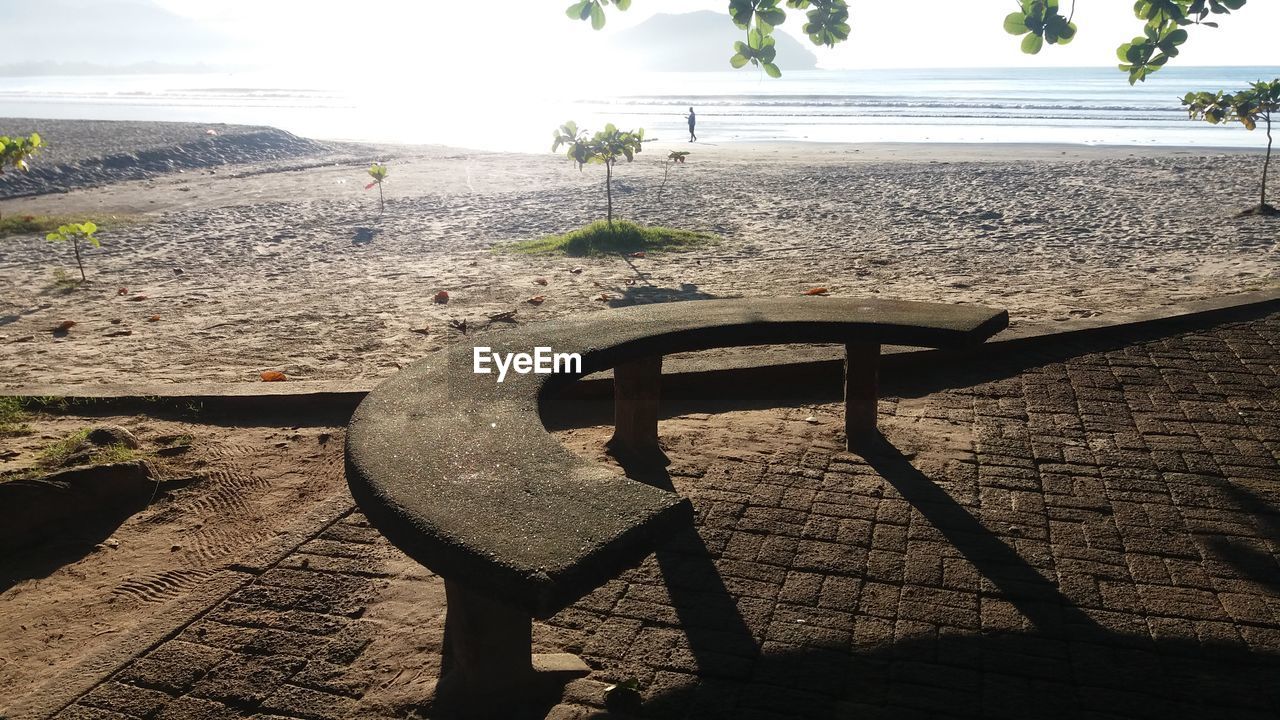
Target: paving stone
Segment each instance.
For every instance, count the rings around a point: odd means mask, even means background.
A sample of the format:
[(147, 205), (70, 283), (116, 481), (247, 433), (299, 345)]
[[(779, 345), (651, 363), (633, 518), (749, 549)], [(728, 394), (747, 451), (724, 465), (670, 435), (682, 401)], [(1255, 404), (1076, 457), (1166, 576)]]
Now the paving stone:
[(190, 696), (184, 696), (170, 703), (156, 716), (155, 720), (239, 720), (244, 717), (243, 713), (238, 709), (219, 702)]
[(54, 716), (54, 720), (137, 720), (127, 715), (112, 711), (78, 704), (73, 704)]
[(158, 649), (126, 666), (115, 678), (121, 682), (164, 690), (176, 694), (187, 690), (228, 655), (226, 650), (174, 640), (165, 643)]
[(223, 701), (238, 706), (257, 705), (300, 670), (305, 663), (302, 659), (270, 656), (233, 654), (212, 670), (205, 679), (198, 683), (191, 692), (194, 696)]
[(76, 702), (80, 704), (106, 709), (138, 717), (148, 717), (170, 701), (172, 697), (164, 692), (111, 681), (98, 685), (98, 686)]
[(308, 718), (316, 720), (339, 720), (355, 709), (356, 701), (350, 698), (322, 691), (291, 685), (283, 685), (262, 702), (263, 710), (297, 718)]

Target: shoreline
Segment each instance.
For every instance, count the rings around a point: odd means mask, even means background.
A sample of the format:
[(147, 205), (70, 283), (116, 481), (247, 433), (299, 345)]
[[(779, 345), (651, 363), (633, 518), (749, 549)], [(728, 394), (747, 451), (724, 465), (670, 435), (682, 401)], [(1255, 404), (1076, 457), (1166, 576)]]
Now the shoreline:
[[(534, 163), (564, 159), (560, 153), (503, 151), (442, 144), (392, 144), (302, 137), (278, 128), (265, 126), (158, 121), (68, 120), (0, 117), (0, 128), (30, 126), (19, 133), (54, 127), (41, 133), (46, 145), (27, 174), (12, 172), (0, 175), (0, 213), (13, 213), (17, 203), (80, 190), (108, 188), (134, 182), (149, 183), (190, 172), (214, 174), (222, 171), (234, 177), (304, 171), (335, 165), (357, 166), (384, 161), (482, 157), (506, 157)], [(1171, 145), (1167, 146), (1002, 142), (897, 142), (852, 143), (798, 140), (690, 142), (655, 139), (646, 141), (647, 152), (638, 156), (638, 161), (661, 161), (669, 150), (690, 150), (696, 159), (828, 165), (832, 164), (919, 163), (933, 164), (1111, 160), (1123, 158), (1228, 157), (1263, 155), (1263, 149), (1222, 146)], [(133, 213), (157, 209), (130, 207), (119, 211)], [(59, 137), (67, 128), (73, 130), (71, 138)], [(49, 204), (36, 202), (38, 209)]]

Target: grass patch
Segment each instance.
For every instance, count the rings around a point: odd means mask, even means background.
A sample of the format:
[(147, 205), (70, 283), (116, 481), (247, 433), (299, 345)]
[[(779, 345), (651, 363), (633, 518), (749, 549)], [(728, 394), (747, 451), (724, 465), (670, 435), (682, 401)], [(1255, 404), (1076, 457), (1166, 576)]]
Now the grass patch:
[(10, 396), (0, 396), (0, 435), (12, 435), (29, 434), (32, 430), (26, 422), (29, 418), (22, 399)]
[(55, 442), (44, 449), (41, 453), (38, 463), (45, 467), (55, 467), (64, 463), (80, 446), (85, 440), (90, 432), (90, 428), (84, 428), (59, 441)]
[(130, 215), (114, 215), (102, 217), (91, 217), (64, 215), (6, 215), (0, 219), (0, 239), (14, 235), (37, 234), (43, 235), (55, 231), (62, 225), (91, 221), (103, 229), (107, 229), (137, 222), (138, 217)]
[(632, 222), (616, 220), (612, 232), (606, 221), (598, 221), (568, 233), (518, 242), (502, 248), (519, 254), (560, 254), (572, 256), (587, 256), (637, 252), (686, 251), (705, 244), (717, 242), (719, 238), (713, 234), (655, 226), (647, 227)]
[[(0, 483), (37, 478), (61, 467), (76, 455), (76, 465), (106, 465), (133, 461), (144, 457), (145, 453), (122, 443), (100, 446), (85, 443), (92, 428), (83, 428), (66, 437), (50, 444), (40, 451), (33, 466), (0, 473)], [(0, 418), (8, 417), (12, 425), (25, 417), (24, 399), (9, 397), (0, 397)], [(30, 433), (30, 429), (23, 423), (21, 433)]]
[(110, 464), (126, 462), (134, 460), (139, 457), (139, 452), (122, 443), (103, 447), (92, 452), (90, 460), (92, 464), (96, 465), (101, 464)]
[(51, 469), (62, 466), (72, 455), (88, 449), (88, 457), (86, 462), (80, 464), (98, 465), (125, 462), (136, 459), (141, 455), (139, 451), (122, 443), (103, 446), (85, 446), (85, 441), (92, 428), (83, 428), (63, 439), (53, 443), (41, 451), (37, 464), (42, 468)]

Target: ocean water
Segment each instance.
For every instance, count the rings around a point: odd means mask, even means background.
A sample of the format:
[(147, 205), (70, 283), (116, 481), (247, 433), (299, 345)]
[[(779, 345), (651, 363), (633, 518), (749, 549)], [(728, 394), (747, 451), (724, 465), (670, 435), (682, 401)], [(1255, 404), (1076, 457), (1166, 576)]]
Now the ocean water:
[(608, 121), (626, 129), (644, 128), (649, 139), (687, 140), (684, 116), (689, 105), (697, 110), (699, 141), (714, 144), (761, 141), (851, 142), (996, 142), (1215, 147), (1263, 147), (1266, 138), (1239, 125), (1217, 127), (1187, 119), (1179, 100), (1189, 90), (1241, 89), (1254, 80), (1280, 77), (1280, 67), (1170, 67), (1134, 87), (1121, 72), (1110, 68), (883, 70), (788, 72), (778, 81), (756, 72), (650, 73), (628, 77), (625, 85), (579, 81), (569, 86), (517, 71), (500, 78), (365, 76), (342, 79), (261, 73), (86, 76), (0, 77), (0, 117), (161, 120), (272, 125), (313, 138), (378, 142), (443, 144), (481, 149), (546, 152), (553, 129), (570, 118), (593, 130)]

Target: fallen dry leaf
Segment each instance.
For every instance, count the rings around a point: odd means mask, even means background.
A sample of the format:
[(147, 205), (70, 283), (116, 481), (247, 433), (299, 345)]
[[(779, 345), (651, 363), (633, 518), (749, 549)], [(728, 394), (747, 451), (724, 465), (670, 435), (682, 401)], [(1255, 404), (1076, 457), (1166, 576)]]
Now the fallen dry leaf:
[(148, 318), (148, 322), (156, 322), (160, 320), (161, 316), (157, 315), (153, 315)]
[(611, 295), (603, 293), (596, 298), (594, 298), (598, 301), (604, 301), (606, 302), (612, 299)]
[(580, 274), (584, 271), (581, 267), (574, 267), (576, 268), (572, 268), (569, 272), (572, 274)]
[(487, 317), (492, 322), (515, 322), (515, 316), (518, 312), (515, 310), (509, 310), (490, 315)]
[(646, 258), (646, 253), (643, 251), (636, 252), (630, 253), (630, 257), (642, 259)]
[(449, 322), (450, 327), (460, 332), (464, 335), (466, 335), (468, 331), (468, 325), (465, 319), (461, 321), (451, 320)]
[(277, 382), (286, 381), (287, 377), (284, 373), (277, 371), (265, 371), (260, 374), (262, 381), (267, 382)]
[(812, 296), (824, 295), (828, 293), (828, 289), (824, 287), (817, 287), (809, 289), (805, 293), (805, 295)]
[(527, 299), (527, 303), (534, 305), (539, 305), (543, 303), (546, 299), (544, 295), (536, 295)]
[(113, 318), (108, 321), (112, 324), (119, 324), (123, 321), (122, 320), (121, 318)]
[(544, 286), (548, 285), (548, 280), (544, 277), (539, 277), (534, 280), (534, 282), (539, 285)]
[(148, 299), (148, 296), (144, 294), (138, 294), (132, 296), (127, 299), (130, 301), (142, 301)]
[(448, 291), (441, 290), (434, 295), (433, 301), (438, 304), (443, 304), (448, 302), (450, 298)]
[(132, 330), (118, 330), (106, 333), (104, 337), (118, 337), (129, 336), (133, 335)]
[(118, 296), (124, 296), (128, 294), (128, 290), (127, 287), (120, 287), (117, 292)]
[(55, 333), (60, 331), (64, 332), (77, 325), (76, 321), (69, 320), (65, 320), (58, 324), (53, 330)]
[(430, 333), (429, 328), (425, 327), (419, 328), (411, 328), (411, 332), (418, 333), (424, 335), (429, 335)]

